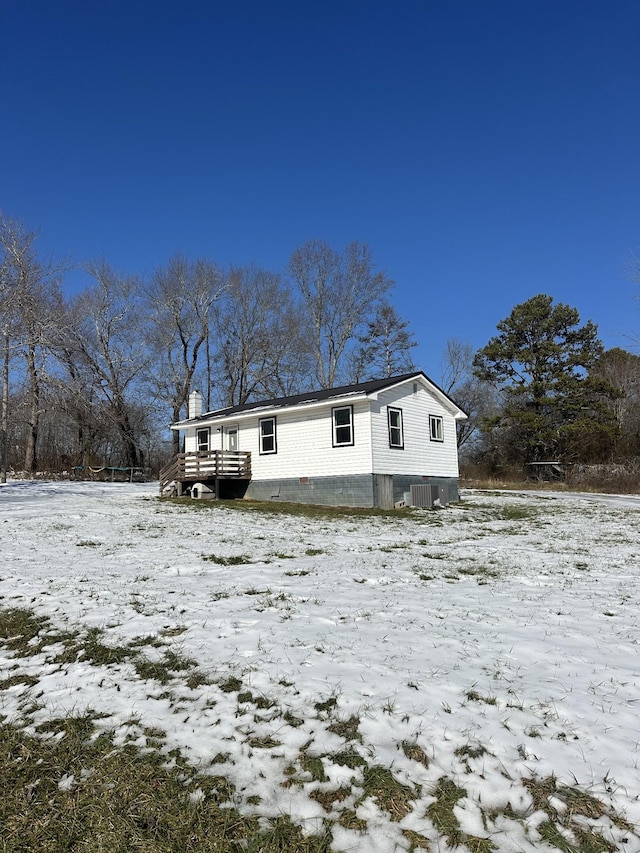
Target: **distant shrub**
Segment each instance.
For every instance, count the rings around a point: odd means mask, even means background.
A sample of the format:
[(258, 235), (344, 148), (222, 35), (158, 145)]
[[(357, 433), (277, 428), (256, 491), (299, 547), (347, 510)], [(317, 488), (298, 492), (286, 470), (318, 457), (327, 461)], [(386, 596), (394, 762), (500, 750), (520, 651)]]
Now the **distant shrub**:
[(566, 480), (567, 487), (573, 490), (584, 491), (592, 491), (610, 493), (635, 493), (640, 491), (640, 463), (634, 462), (622, 464), (576, 465), (569, 469)]

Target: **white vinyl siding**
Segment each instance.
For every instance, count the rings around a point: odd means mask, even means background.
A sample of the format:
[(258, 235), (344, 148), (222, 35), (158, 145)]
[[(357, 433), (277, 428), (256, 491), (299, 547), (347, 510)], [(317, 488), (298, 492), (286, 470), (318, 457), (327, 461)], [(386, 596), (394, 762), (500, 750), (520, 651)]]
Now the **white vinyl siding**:
[[(377, 401), (372, 404), (372, 423), (373, 473), (423, 476), (458, 477), (458, 462), (455, 419), (422, 384), (418, 384), (417, 391), (413, 393), (413, 381), (379, 393)], [(388, 407), (402, 409), (404, 452), (400, 453), (389, 445)], [(429, 415), (435, 415), (442, 418), (444, 441), (435, 443), (430, 440)]]
[(352, 421), (354, 444), (337, 447), (333, 447), (333, 423), (331, 405), (306, 411), (302, 408), (277, 413), (277, 453), (260, 454), (260, 437), (259, 418), (257, 414), (241, 422), (242, 449), (252, 451), (252, 476), (255, 480), (346, 475), (371, 473), (371, 436), (367, 402), (353, 403)]

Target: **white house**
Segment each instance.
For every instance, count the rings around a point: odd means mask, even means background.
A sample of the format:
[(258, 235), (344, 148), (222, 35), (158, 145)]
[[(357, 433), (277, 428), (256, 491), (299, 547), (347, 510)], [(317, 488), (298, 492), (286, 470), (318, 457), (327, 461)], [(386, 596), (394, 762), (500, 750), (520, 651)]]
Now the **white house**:
[(188, 418), (170, 427), (184, 433), (184, 452), (161, 472), (161, 493), (171, 490), (176, 493), (194, 492), (194, 496), (240, 497), (332, 505), (390, 508), (405, 500), (429, 506), (435, 496), (454, 501), (458, 495), (458, 462), (455, 421), (466, 419), (466, 415), (447, 394), (420, 371), (409, 374), (201, 413), (201, 394), (191, 393)]

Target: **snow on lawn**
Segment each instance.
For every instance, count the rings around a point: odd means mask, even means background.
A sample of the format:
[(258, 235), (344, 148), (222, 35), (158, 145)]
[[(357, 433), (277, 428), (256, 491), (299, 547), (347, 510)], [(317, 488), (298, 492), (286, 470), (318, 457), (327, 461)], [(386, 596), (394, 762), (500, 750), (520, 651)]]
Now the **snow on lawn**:
[[(582, 827), (597, 833), (615, 849), (640, 852), (640, 847), (640, 713), (640, 511), (631, 504), (606, 505), (593, 498), (464, 493), (462, 503), (437, 512), (342, 518), (276, 515), (217, 506), (158, 502), (153, 485), (15, 482), (0, 487), (0, 607), (26, 609), (51, 621), (52, 645), (36, 644), (30, 657), (0, 648), (0, 713), (6, 721), (33, 729), (46, 720), (91, 709), (103, 715), (98, 724), (145, 744), (145, 731), (165, 732), (167, 752), (177, 747), (198, 767), (228, 777), (236, 787), (239, 808), (268, 817), (287, 814), (311, 833), (330, 820), (335, 851), (401, 851), (428, 841), (445, 846), (437, 817), (445, 789), (455, 792), (451, 804), (463, 840), (490, 839), (499, 851), (549, 850), (542, 827), (569, 809), (577, 814), (562, 832), (567, 851)], [(105, 664), (79, 653), (63, 663), (64, 631), (91, 631), (104, 645), (125, 651), (117, 663)], [(405, 797), (396, 812), (371, 783), (371, 768), (389, 768)], [(586, 793), (593, 809), (578, 809), (568, 790)]]

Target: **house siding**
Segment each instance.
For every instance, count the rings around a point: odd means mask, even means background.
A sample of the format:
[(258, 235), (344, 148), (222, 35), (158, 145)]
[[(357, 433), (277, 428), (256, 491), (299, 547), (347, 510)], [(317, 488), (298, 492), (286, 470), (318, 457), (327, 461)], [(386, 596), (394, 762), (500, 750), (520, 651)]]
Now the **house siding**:
[[(353, 404), (354, 445), (333, 447), (332, 418), (331, 410), (337, 405), (347, 405), (349, 402), (335, 402), (331, 405), (306, 412), (301, 408), (293, 412), (275, 412), (277, 453), (260, 454), (259, 433), (259, 420), (267, 414), (263, 411), (251, 418), (239, 419), (238, 450), (252, 452), (252, 481), (277, 481), (303, 477), (325, 477), (370, 474), (372, 466), (371, 435), (368, 400)], [(189, 428), (185, 440), (185, 450), (192, 453), (196, 450), (195, 428)], [(220, 446), (216, 425), (211, 427), (212, 449)]]
[[(458, 478), (458, 460), (455, 418), (430, 393), (419, 384), (416, 393), (413, 392), (413, 383), (408, 383), (383, 391), (372, 404), (371, 423), (373, 457), (375, 461), (374, 473), (399, 475), (414, 475), (448, 478)], [(404, 449), (390, 448), (389, 443), (387, 412), (389, 407), (402, 409)], [(429, 415), (443, 417), (443, 442), (430, 441), (429, 424)]]

